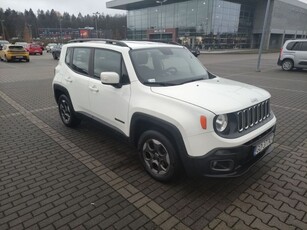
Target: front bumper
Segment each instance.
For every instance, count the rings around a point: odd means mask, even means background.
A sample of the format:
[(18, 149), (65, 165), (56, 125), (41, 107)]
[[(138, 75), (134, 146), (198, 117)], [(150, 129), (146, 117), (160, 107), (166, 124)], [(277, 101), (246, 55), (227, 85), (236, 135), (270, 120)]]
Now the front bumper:
[(273, 149), (272, 145), (268, 146), (256, 155), (254, 153), (255, 147), (260, 143), (261, 143), (275, 133), (275, 126), (274, 126), (268, 130), (252, 140), (240, 146), (231, 148), (222, 148), (214, 149), (204, 156), (200, 157), (188, 157), (184, 160), (185, 164), (184, 165), (186, 170), (189, 175), (200, 175), (210, 177), (234, 177), (239, 176), (243, 174), (248, 171), (250, 167), (251, 167), (262, 158), (271, 152)]

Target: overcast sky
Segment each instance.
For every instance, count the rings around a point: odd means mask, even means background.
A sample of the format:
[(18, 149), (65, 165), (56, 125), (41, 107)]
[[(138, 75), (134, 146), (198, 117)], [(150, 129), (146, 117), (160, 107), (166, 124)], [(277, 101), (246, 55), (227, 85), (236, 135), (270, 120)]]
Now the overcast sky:
[[(10, 9), (22, 12), (26, 9), (29, 10), (30, 8), (36, 13), (38, 9), (44, 10), (44, 11), (53, 9), (61, 13), (67, 12), (70, 14), (74, 14), (77, 16), (80, 11), (84, 15), (88, 14), (92, 15), (93, 13), (97, 11), (101, 13), (114, 15), (118, 13), (120, 14), (124, 14), (127, 12), (122, 10), (112, 10), (106, 8), (106, 2), (111, 0), (0, 0), (0, 7), (4, 9), (10, 8)], [(298, 0), (306, 3), (307, 3), (307, 0)]]
[(31, 8), (36, 15), (38, 9), (46, 11), (53, 9), (61, 13), (67, 12), (70, 14), (74, 14), (77, 16), (79, 12), (83, 15), (90, 14), (91, 16), (94, 12), (98, 12), (112, 15), (117, 14), (126, 14), (126, 11), (122, 10), (114, 10), (106, 8), (106, 2), (111, 0), (0, 0), (0, 7), (4, 9), (9, 8), (16, 11), (24, 12), (25, 9), (29, 10)]

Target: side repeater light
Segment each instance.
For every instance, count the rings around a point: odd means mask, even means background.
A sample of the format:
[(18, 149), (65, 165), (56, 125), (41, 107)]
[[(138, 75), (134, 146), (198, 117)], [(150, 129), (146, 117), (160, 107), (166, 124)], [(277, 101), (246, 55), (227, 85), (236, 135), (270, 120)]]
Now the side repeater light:
[(207, 121), (206, 117), (202, 115), (201, 117), (200, 115), (200, 122), (201, 126), (203, 129), (207, 129)]

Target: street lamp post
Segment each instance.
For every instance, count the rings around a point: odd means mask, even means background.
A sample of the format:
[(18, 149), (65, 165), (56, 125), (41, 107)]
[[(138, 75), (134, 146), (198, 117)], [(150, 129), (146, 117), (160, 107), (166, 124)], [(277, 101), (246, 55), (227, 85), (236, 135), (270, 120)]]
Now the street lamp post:
[(62, 43), (62, 26), (61, 21), (62, 23), (62, 19), (61, 17), (59, 21), (60, 23), (60, 43)]
[(267, 23), (269, 15), (269, 11), (271, 2), (271, 0), (267, 0), (267, 3), (265, 15), (263, 26), (263, 28), (262, 32), (260, 45), (259, 50), (258, 58), (257, 67), (256, 71), (259, 72), (261, 71), (260, 68), (261, 57), (262, 53), (263, 45), (266, 33)]
[(97, 39), (98, 37), (98, 31), (97, 20), (98, 20), (97, 16), (99, 15), (100, 17), (100, 13), (98, 12), (92, 14), (95, 16), (95, 20), (96, 34)]
[(30, 41), (33, 42), (32, 35), (32, 25), (30, 24), (28, 24), (29, 31)]
[(6, 40), (4, 28), (4, 23), (3, 25), (4, 21), (5, 20), (1, 20), (2, 34), (3, 40)]
[(163, 3), (164, 3), (168, 0), (157, 0), (156, 3), (161, 4), (161, 8), (160, 6), (161, 10), (161, 21), (160, 36), (160, 40), (162, 40), (162, 29), (163, 25), (162, 20), (163, 15), (162, 14), (162, 7)]

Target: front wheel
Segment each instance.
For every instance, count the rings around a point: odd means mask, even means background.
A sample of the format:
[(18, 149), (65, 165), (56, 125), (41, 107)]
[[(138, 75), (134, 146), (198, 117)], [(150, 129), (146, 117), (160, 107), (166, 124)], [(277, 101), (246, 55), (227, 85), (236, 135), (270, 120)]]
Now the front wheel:
[(61, 119), (65, 126), (70, 127), (74, 127), (80, 124), (80, 119), (76, 117), (75, 113), (70, 100), (67, 96), (63, 94), (59, 97), (58, 104), (59, 112)]
[(159, 181), (165, 182), (174, 179), (179, 175), (180, 171), (180, 161), (172, 144), (168, 138), (159, 132), (152, 130), (150, 130), (143, 133), (139, 139), (138, 147), (140, 156), (142, 162), (146, 171), (155, 179)]
[(293, 61), (289, 59), (287, 59), (283, 61), (282, 64), (282, 69), (285, 71), (289, 71), (293, 69), (294, 65)]

